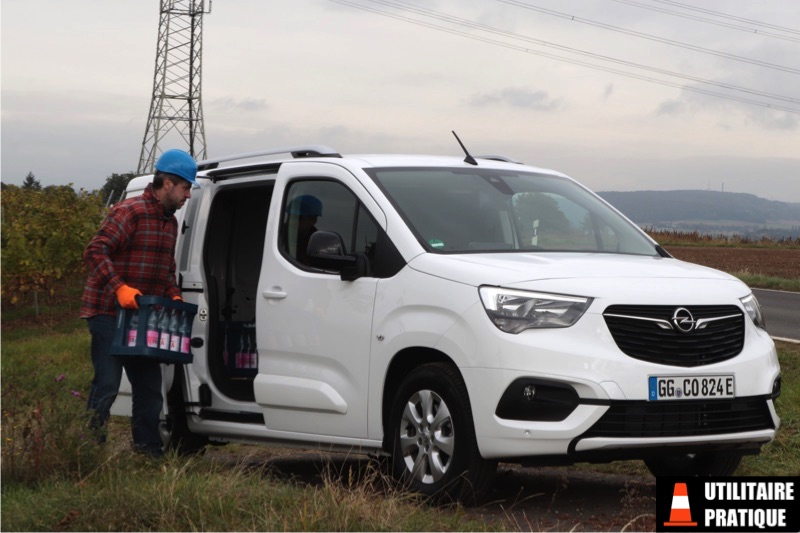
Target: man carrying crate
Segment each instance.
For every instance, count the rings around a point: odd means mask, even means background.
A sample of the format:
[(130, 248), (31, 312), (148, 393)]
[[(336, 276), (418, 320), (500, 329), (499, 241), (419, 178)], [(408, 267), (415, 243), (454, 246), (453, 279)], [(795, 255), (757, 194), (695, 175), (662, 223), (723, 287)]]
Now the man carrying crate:
[(163, 402), (161, 391), (161, 369), (158, 361), (135, 357), (120, 358), (109, 355), (116, 328), (117, 304), (126, 309), (138, 309), (136, 297), (142, 295), (181, 299), (180, 290), (176, 283), (176, 266), (174, 257), (178, 225), (174, 214), (191, 196), (191, 187), (196, 184), (197, 164), (185, 151), (174, 149), (163, 153), (156, 163), (153, 182), (147, 186), (143, 195), (124, 200), (111, 208), (96, 234), (85, 248), (84, 256), (89, 272), (82, 298), (80, 317), (86, 319), (92, 337), (91, 352), (94, 374), (87, 405), (90, 416), (90, 426), (101, 444), (106, 438), (104, 427), (116, 398), (124, 368), (132, 387), (132, 436), (134, 451), (158, 457), (163, 454), (158, 424)]

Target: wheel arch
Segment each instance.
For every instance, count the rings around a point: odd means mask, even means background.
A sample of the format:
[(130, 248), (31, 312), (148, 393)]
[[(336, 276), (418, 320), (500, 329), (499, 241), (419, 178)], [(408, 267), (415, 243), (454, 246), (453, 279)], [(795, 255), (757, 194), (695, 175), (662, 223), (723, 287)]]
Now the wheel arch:
[[(480, 502), (488, 492), (496, 471), (497, 461), (483, 458), (478, 447), (470, 398), (462, 372), (455, 362), (443, 352), (429, 348), (416, 348), (399, 352), (390, 365), (383, 396), (383, 448), (389, 454), (393, 478), (414, 491), (443, 502), (457, 501), (470, 505)], [(443, 414), (440, 419), (436, 405), (441, 405)]]
[(401, 382), (413, 370), (424, 364), (433, 363), (442, 363), (452, 367), (463, 381), (463, 376), (454, 360), (442, 351), (427, 347), (408, 347), (395, 354), (387, 369), (384, 381), (383, 394), (381, 400), (381, 421), (383, 432), (383, 446), (385, 450), (389, 450), (390, 444), (387, 440), (391, 438), (389, 429), (390, 411), (392, 402)]

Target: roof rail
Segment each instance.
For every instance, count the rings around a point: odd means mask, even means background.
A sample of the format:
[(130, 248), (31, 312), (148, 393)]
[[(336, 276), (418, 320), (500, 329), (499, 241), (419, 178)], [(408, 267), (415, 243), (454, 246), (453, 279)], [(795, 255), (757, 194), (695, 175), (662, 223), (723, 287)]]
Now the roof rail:
[(510, 163), (519, 164), (523, 164), (522, 162), (515, 160), (505, 156), (499, 155), (479, 155), (474, 157), (477, 159), (484, 159)]
[(293, 158), (316, 157), (335, 157), (340, 159), (341, 155), (331, 148), (324, 145), (302, 145), (300, 146), (271, 149), (260, 151), (238, 154), (200, 161), (198, 163), (198, 170), (207, 170), (217, 168), (220, 163), (245, 159), (262, 156), (285, 154), (291, 154)]

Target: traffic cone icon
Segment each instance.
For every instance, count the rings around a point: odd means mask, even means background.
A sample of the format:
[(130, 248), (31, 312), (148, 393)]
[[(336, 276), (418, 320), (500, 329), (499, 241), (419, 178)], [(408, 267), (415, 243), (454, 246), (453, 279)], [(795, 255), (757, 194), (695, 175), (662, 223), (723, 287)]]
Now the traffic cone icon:
[(689, 501), (687, 487), (686, 483), (676, 483), (674, 487), (672, 503), (669, 522), (664, 522), (664, 526), (697, 526), (697, 522), (692, 521)]

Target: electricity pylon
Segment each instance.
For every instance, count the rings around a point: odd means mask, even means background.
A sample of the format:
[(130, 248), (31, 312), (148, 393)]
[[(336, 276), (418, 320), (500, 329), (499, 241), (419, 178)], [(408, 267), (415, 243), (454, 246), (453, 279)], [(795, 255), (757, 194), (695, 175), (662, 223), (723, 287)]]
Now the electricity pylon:
[(183, 148), (197, 159), (206, 159), (206, 147), (201, 95), (202, 63), (202, 25), (204, 13), (210, 13), (210, 0), (209, 10), (205, 11), (205, 0), (161, 0), (159, 29), (152, 98), (140, 155), (137, 174), (151, 173), (156, 159), (167, 148)]

